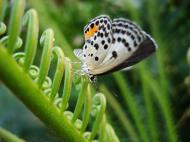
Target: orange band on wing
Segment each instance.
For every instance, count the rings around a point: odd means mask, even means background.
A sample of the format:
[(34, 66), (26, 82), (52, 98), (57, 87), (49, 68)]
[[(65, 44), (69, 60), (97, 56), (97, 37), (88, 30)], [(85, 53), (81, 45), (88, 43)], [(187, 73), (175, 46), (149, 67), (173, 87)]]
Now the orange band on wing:
[(94, 35), (94, 33), (98, 31), (98, 26), (94, 25), (93, 28), (89, 27), (85, 32), (85, 40), (89, 39), (90, 37)]

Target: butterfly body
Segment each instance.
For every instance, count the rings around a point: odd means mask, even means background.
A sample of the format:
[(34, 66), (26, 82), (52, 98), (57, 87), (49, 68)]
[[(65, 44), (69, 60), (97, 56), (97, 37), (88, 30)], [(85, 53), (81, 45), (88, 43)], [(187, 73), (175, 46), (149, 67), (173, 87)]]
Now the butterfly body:
[(97, 17), (92, 20), (84, 27), (85, 43), (82, 49), (74, 49), (74, 53), (83, 63), (82, 67), (82, 71), (86, 74), (92, 79), (96, 76), (123, 69), (131, 66), (137, 63), (142, 60), (148, 56), (156, 50), (156, 45), (154, 40), (146, 33), (139, 28), (136, 24), (129, 20), (122, 18), (117, 18), (112, 21), (107, 15), (102, 15)]

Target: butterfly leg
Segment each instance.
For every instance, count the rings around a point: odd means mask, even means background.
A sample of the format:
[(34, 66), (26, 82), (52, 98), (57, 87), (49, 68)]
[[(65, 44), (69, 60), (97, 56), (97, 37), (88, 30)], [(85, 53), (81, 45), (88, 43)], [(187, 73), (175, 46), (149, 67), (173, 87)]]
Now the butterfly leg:
[(97, 76), (90, 74), (88, 74), (89, 79), (92, 83), (96, 83), (97, 79)]

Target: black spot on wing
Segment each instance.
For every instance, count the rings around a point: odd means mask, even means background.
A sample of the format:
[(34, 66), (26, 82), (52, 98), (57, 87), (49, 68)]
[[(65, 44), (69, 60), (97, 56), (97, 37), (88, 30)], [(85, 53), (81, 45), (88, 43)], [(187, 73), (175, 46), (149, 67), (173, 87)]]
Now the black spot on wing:
[(145, 38), (145, 35), (139, 26), (137, 25), (133, 22), (127, 19), (121, 18), (117, 18), (119, 19), (115, 19), (113, 20), (112, 29), (114, 35), (114, 33), (116, 34), (120, 34), (129, 36), (133, 42), (133, 44), (136, 48)]
[(117, 40), (119, 42), (121, 42), (121, 37), (118, 37)]
[(107, 24), (107, 20), (105, 18), (104, 23), (105, 24)]
[(90, 26), (92, 29), (94, 27), (94, 23), (93, 22)]
[(109, 23), (108, 25), (108, 29), (109, 31), (111, 27)]
[(122, 30), (121, 33), (124, 34), (127, 32), (124, 30)]
[(105, 51), (108, 47), (108, 45), (106, 43), (104, 46)]
[(108, 37), (109, 33), (105, 33), (105, 37)]
[(93, 43), (95, 42), (91, 41), (91, 45), (95, 44)]
[(103, 46), (105, 44), (105, 40), (103, 40), (101, 42)]
[(97, 36), (96, 38), (96, 34), (94, 37), (94, 40), (96, 40)]
[(111, 39), (109, 37), (107, 41), (108, 41), (109, 44), (111, 41)]
[(99, 25), (99, 20), (98, 20), (94, 23), (97, 25)]
[(112, 43), (115, 43), (115, 38), (113, 38)]
[(96, 61), (100, 60), (99, 59), (96, 55), (95, 60)]
[(96, 42), (94, 45), (94, 46), (97, 51), (99, 47), (99, 46)]
[(117, 52), (115, 51), (112, 52), (112, 57), (116, 59), (117, 57)]
[(130, 53), (131, 49), (131, 48), (129, 47), (127, 48)]

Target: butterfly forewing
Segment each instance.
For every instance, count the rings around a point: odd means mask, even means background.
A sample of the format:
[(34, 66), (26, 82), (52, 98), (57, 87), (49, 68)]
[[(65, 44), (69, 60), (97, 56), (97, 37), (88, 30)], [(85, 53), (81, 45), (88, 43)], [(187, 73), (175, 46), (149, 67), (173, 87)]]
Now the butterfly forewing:
[[(88, 66), (90, 70), (92, 70), (98, 66), (104, 59), (106, 56), (108, 52), (108, 47), (112, 46), (111, 45), (112, 39), (112, 34), (111, 21), (109, 17), (107, 16), (99, 16), (89, 22), (90, 23), (86, 25), (84, 29), (85, 39), (86, 41), (84, 46), (83, 49), (84, 54), (85, 62)], [(94, 30), (94, 28), (96, 25), (96, 30)]]
[(139, 46), (139, 47), (132, 55), (123, 62), (115, 67), (107, 71), (100, 74), (99, 75), (107, 74), (108, 73), (117, 71), (123, 69), (130, 69), (130, 67), (131, 67), (135, 64), (139, 62), (150, 55), (151, 53), (155, 52), (156, 48), (156, 44), (155, 43), (151, 38), (148, 38), (142, 42)]

